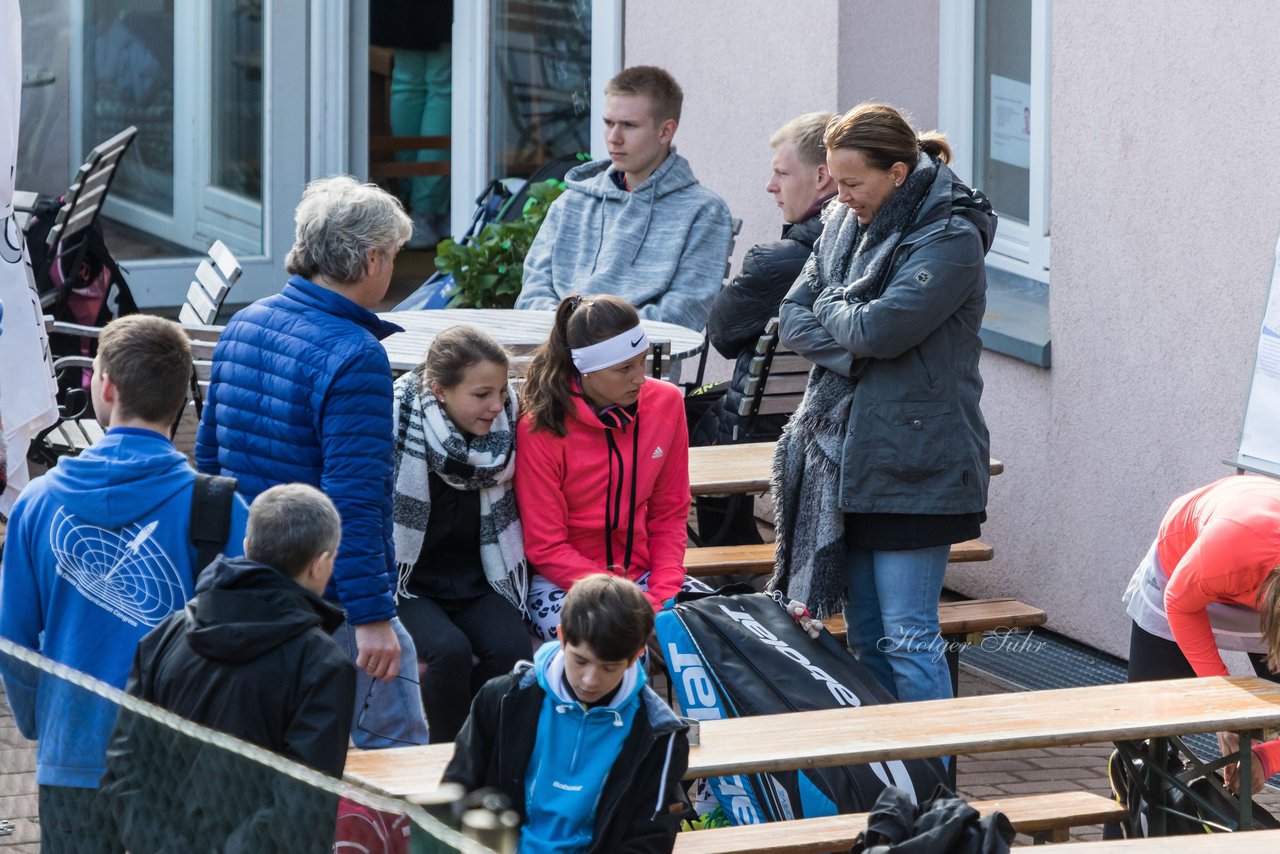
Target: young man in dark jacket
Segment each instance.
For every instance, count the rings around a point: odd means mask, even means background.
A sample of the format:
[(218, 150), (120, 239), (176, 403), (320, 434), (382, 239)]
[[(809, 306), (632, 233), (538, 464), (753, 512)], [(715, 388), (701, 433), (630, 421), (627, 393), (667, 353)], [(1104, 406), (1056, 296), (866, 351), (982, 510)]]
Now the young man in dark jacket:
[[(749, 437), (739, 412), (755, 347), (769, 320), (777, 316), (781, 301), (798, 276), (822, 231), (821, 208), (837, 191), (827, 169), (823, 137), (827, 123), (836, 115), (830, 112), (812, 112), (793, 119), (777, 130), (769, 140), (774, 153), (766, 191), (773, 195), (784, 220), (781, 239), (751, 247), (745, 255), (740, 274), (718, 293), (713, 303), (708, 324), (709, 341), (723, 357), (736, 360), (732, 380), (692, 395), (686, 400), (691, 445), (702, 446), (777, 439), (787, 420), (787, 415), (764, 415), (757, 417)], [(760, 543), (750, 501), (718, 498), (700, 498), (697, 503), (700, 532), (708, 536), (720, 529), (725, 511), (736, 513), (721, 543)]]
[[(251, 507), (242, 558), (219, 560), (200, 575), (194, 599), (148, 634), (139, 645), (126, 691), (190, 720), (227, 733), (337, 778), (343, 774), (354, 702), (355, 671), (344, 650), (329, 636), (343, 622), (342, 610), (320, 598), (331, 575), (342, 527), (331, 500), (309, 485), (291, 484), (271, 488), (259, 495)], [(216, 748), (203, 745), (124, 712), (112, 737), (104, 788), (117, 807), (123, 843), (132, 851), (156, 851), (188, 833), (192, 851), (226, 841), (267, 851), (283, 841), (290, 850), (321, 850), (331, 845), (336, 799)], [(166, 744), (172, 745), (160, 755), (156, 745)]]
[(672, 851), (680, 820), (689, 809), (681, 781), (689, 762), (686, 727), (645, 683), (646, 675), (638, 660), (653, 625), (653, 609), (633, 581), (607, 574), (594, 574), (575, 583), (564, 599), (559, 644), (549, 643), (538, 649), (533, 668), (524, 663), (511, 674), (490, 680), (478, 693), (442, 779), (463, 785), (468, 791), (493, 786), (507, 794), (522, 818), (519, 850), (524, 854), (587, 852), (638, 854)]

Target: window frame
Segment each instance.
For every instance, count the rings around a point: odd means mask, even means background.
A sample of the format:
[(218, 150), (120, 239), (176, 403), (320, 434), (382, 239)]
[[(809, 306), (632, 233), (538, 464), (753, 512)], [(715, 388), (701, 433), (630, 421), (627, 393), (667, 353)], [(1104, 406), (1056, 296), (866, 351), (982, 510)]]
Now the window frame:
[[(1031, 96), (1032, 100), (1029, 196), (1029, 222), (1025, 225), (1006, 218), (1000, 221), (995, 241), (987, 258), (988, 265), (1045, 283), (1049, 282), (1051, 190), (1051, 118), (1050, 114), (1051, 0), (1032, 0), (1031, 69)], [(946, 133), (953, 150), (953, 169), (963, 181), (972, 182), (975, 144), (974, 111), (976, 59), (976, 0), (948, 0), (940, 4), (939, 75), (939, 127)]]
[[(451, 234), (460, 235), (469, 227), (476, 202), (474, 192), (488, 184), (488, 106), (490, 27), (490, 0), (455, 0), (452, 65), (453, 75), (452, 103)], [(592, 154), (597, 159), (607, 156), (601, 131), (605, 98), (603, 91), (605, 84), (623, 68), (623, 40), (624, 0), (592, 0), (591, 102)]]

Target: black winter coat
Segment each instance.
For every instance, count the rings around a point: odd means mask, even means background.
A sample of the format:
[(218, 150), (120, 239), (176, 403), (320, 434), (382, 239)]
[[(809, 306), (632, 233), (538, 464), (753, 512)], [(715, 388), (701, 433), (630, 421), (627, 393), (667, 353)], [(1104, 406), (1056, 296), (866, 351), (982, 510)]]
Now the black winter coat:
[(942, 786), (938, 787), (928, 801), (918, 806), (912, 803), (908, 793), (891, 785), (881, 792), (868, 818), (867, 828), (853, 848), (854, 854), (1008, 854), (1015, 832), (1008, 818), (998, 811), (982, 816), (974, 808)]
[[(585, 854), (667, 854), (672, 851), (679, 826), (688, 811), (681, 781), (688, 766), (688, 744), (685, 727), (651, 690), (645, 689), (631, 729), (600, 794), (592, 843)], [(443, 775), (443, 781), (459, 783), (468, 791), (494, 786), (509, 796), (523, 823), (525, 816), (525, 773), (532, 753), (545, 692), (537, 683), (534, 668), (523, 662), (513, 673), (489, 680), (476, 695), (468, 720), (455, 741), (455, 753)], [(668, 738), (675, 739), (668, 766)], [(666, 800), (655, 812), (660, 791)]]
[[(737, 412), (744, 393), (755, 346), (770, 319), (778, 316), (780, 304), (800, 273), (823, 229), (820, 212), (802, 222), (785, 226), (780, 240), (753, 246), (745, 255), (741, 271), (714, 299), (708, 324), (710, 343), (725, 358), (736, 359), (733, 375), (723, 396), (691, 431), (691, 445), (706, 445), (742, 441), (749, 437), (735, 434), (735, 427), (743, 426)], [(776, 439), (786, 421), (785, 417), (764, 416), (758, 420), (750, 440)]]
[[(343, 774), (355, 699), (355, 671), (345, 651), (329, 636), (344, 621), (341, 610), (303, 588), (274, 568), (243, 558), (221, 558), (201, 574), (194, 597), (183, 611), (175, 612), (141, 640), (126, 691), (195, 722), (225, 732), (334, 777)], [(337, 799), (229, 752), (178, 734), (145, 718), (125, 712), (120, 716), (109, 747), (103, 788), (115, 805), (122, 841), (133, 851), (187, 851), (207, 848), (211, 840), (225, 840), (227, 849), (317, 851), (331, 847)]]

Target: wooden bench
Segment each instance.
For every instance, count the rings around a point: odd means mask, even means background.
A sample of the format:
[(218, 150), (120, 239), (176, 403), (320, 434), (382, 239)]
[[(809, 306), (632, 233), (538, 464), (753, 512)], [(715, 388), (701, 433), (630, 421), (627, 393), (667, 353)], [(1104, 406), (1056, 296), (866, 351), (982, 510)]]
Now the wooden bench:
[[(701, 722), (699, 744), (691, 747), (685, 779), (1014, 750), (1090, 744), (1107, 741), (1128, 744), (1141, 739), (1167, 740), (1170, 736), (1227, 731), (1268, 739), (1280, 731), (1280, 685), (1257, 677), (1210, 677), (978, 696), (922, 702), (824, 710)], [(397, 798), (427, 797), (438, 787), (440, 776), (453, 751), (450, 744), (349, 752), (344, 777), (350, 782)], [(1248, 738), (1242, 738), (1242, 757), (1251, 760)], [(1241, 800), (1242, 812), (1251, 808), (1251, 798)]]
[[(748, 854), (752, 852), (768, 852), (772, 854), (819, 854), (830, 851), (845, 851), (852, 847), (858, 835), (865, 830), (869, 815), (863, 813), (683, 832), (676, 837), (675, 854)], [(971, 802), (972, 806), (984, 815), (997, 811), (1004, 813), (1018, 832), (1031, 835), (1035, 841), (1066, 842), (1072, 828), (1121, 820), (1126, 814), (1126, 810), (1113, 800), (1083, 790), (1053, 794), (1045, 794)]]
[[(989, 631), (1038, 627), (1046, 623), (1045, 611), (1010, 598), (994, 598), (990, 599), (945, 601), (939, 603), (940, 634), (948, 641), (963, 639), (969, 642), (978, 642), (982, 634)], [(846, 628), (842, 615), (836, 615), (823, 621), (824, 625), (842, 643), (846, 638)]]
[[(685, 566), (689, 575), (697, 577), (710, 577), (734, 574), (771, 574), (774, 569), (774, 543), (749, 545), (719, 546), (686, 549)], [(949, 563), (978, 562), (991, 560), (994, 553), (992, 547), (978, 540), (971, 540), (951, 546)]]
[[(692, 495), (755, 494), (768, 492), (776, 442), (758, 442), (729, 445), (691, 447), (689, 452), (690, 488)], [(992, 457), (989, 464), (990, 475), (995, 476), (1003, 472), (1003, 462)]]

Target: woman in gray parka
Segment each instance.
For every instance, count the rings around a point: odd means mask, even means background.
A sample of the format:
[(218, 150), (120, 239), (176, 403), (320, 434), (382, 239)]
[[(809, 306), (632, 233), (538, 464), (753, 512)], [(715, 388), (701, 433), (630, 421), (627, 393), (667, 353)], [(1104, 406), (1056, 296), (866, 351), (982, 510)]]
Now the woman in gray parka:
[(782, 343), (816, 362), (805, 395), (777, 448), (773, 489), (779, 516), (778, 563), (771, 585), (804, 602), (821, 618), (844, 607), (850, 648), (901, 701), (950, 697), (952, 692), (939, 634), (937, 605), (951, 544), (976, 537), (985, 518), (989, 459), (989, 436), (980, 410), (979, 331), (985, 308), (985, 256), (995, 233), (996, 217), (985, 196), (961, 183), (948, 167), (950, 147), (936, 131), (918, 136), (897, 109), (881, 104), (863, 104), (831, 122), (824, 138), (829, 169), (838, 186), (838, 198), (825, 209), (823, 234), (780, 310)]

